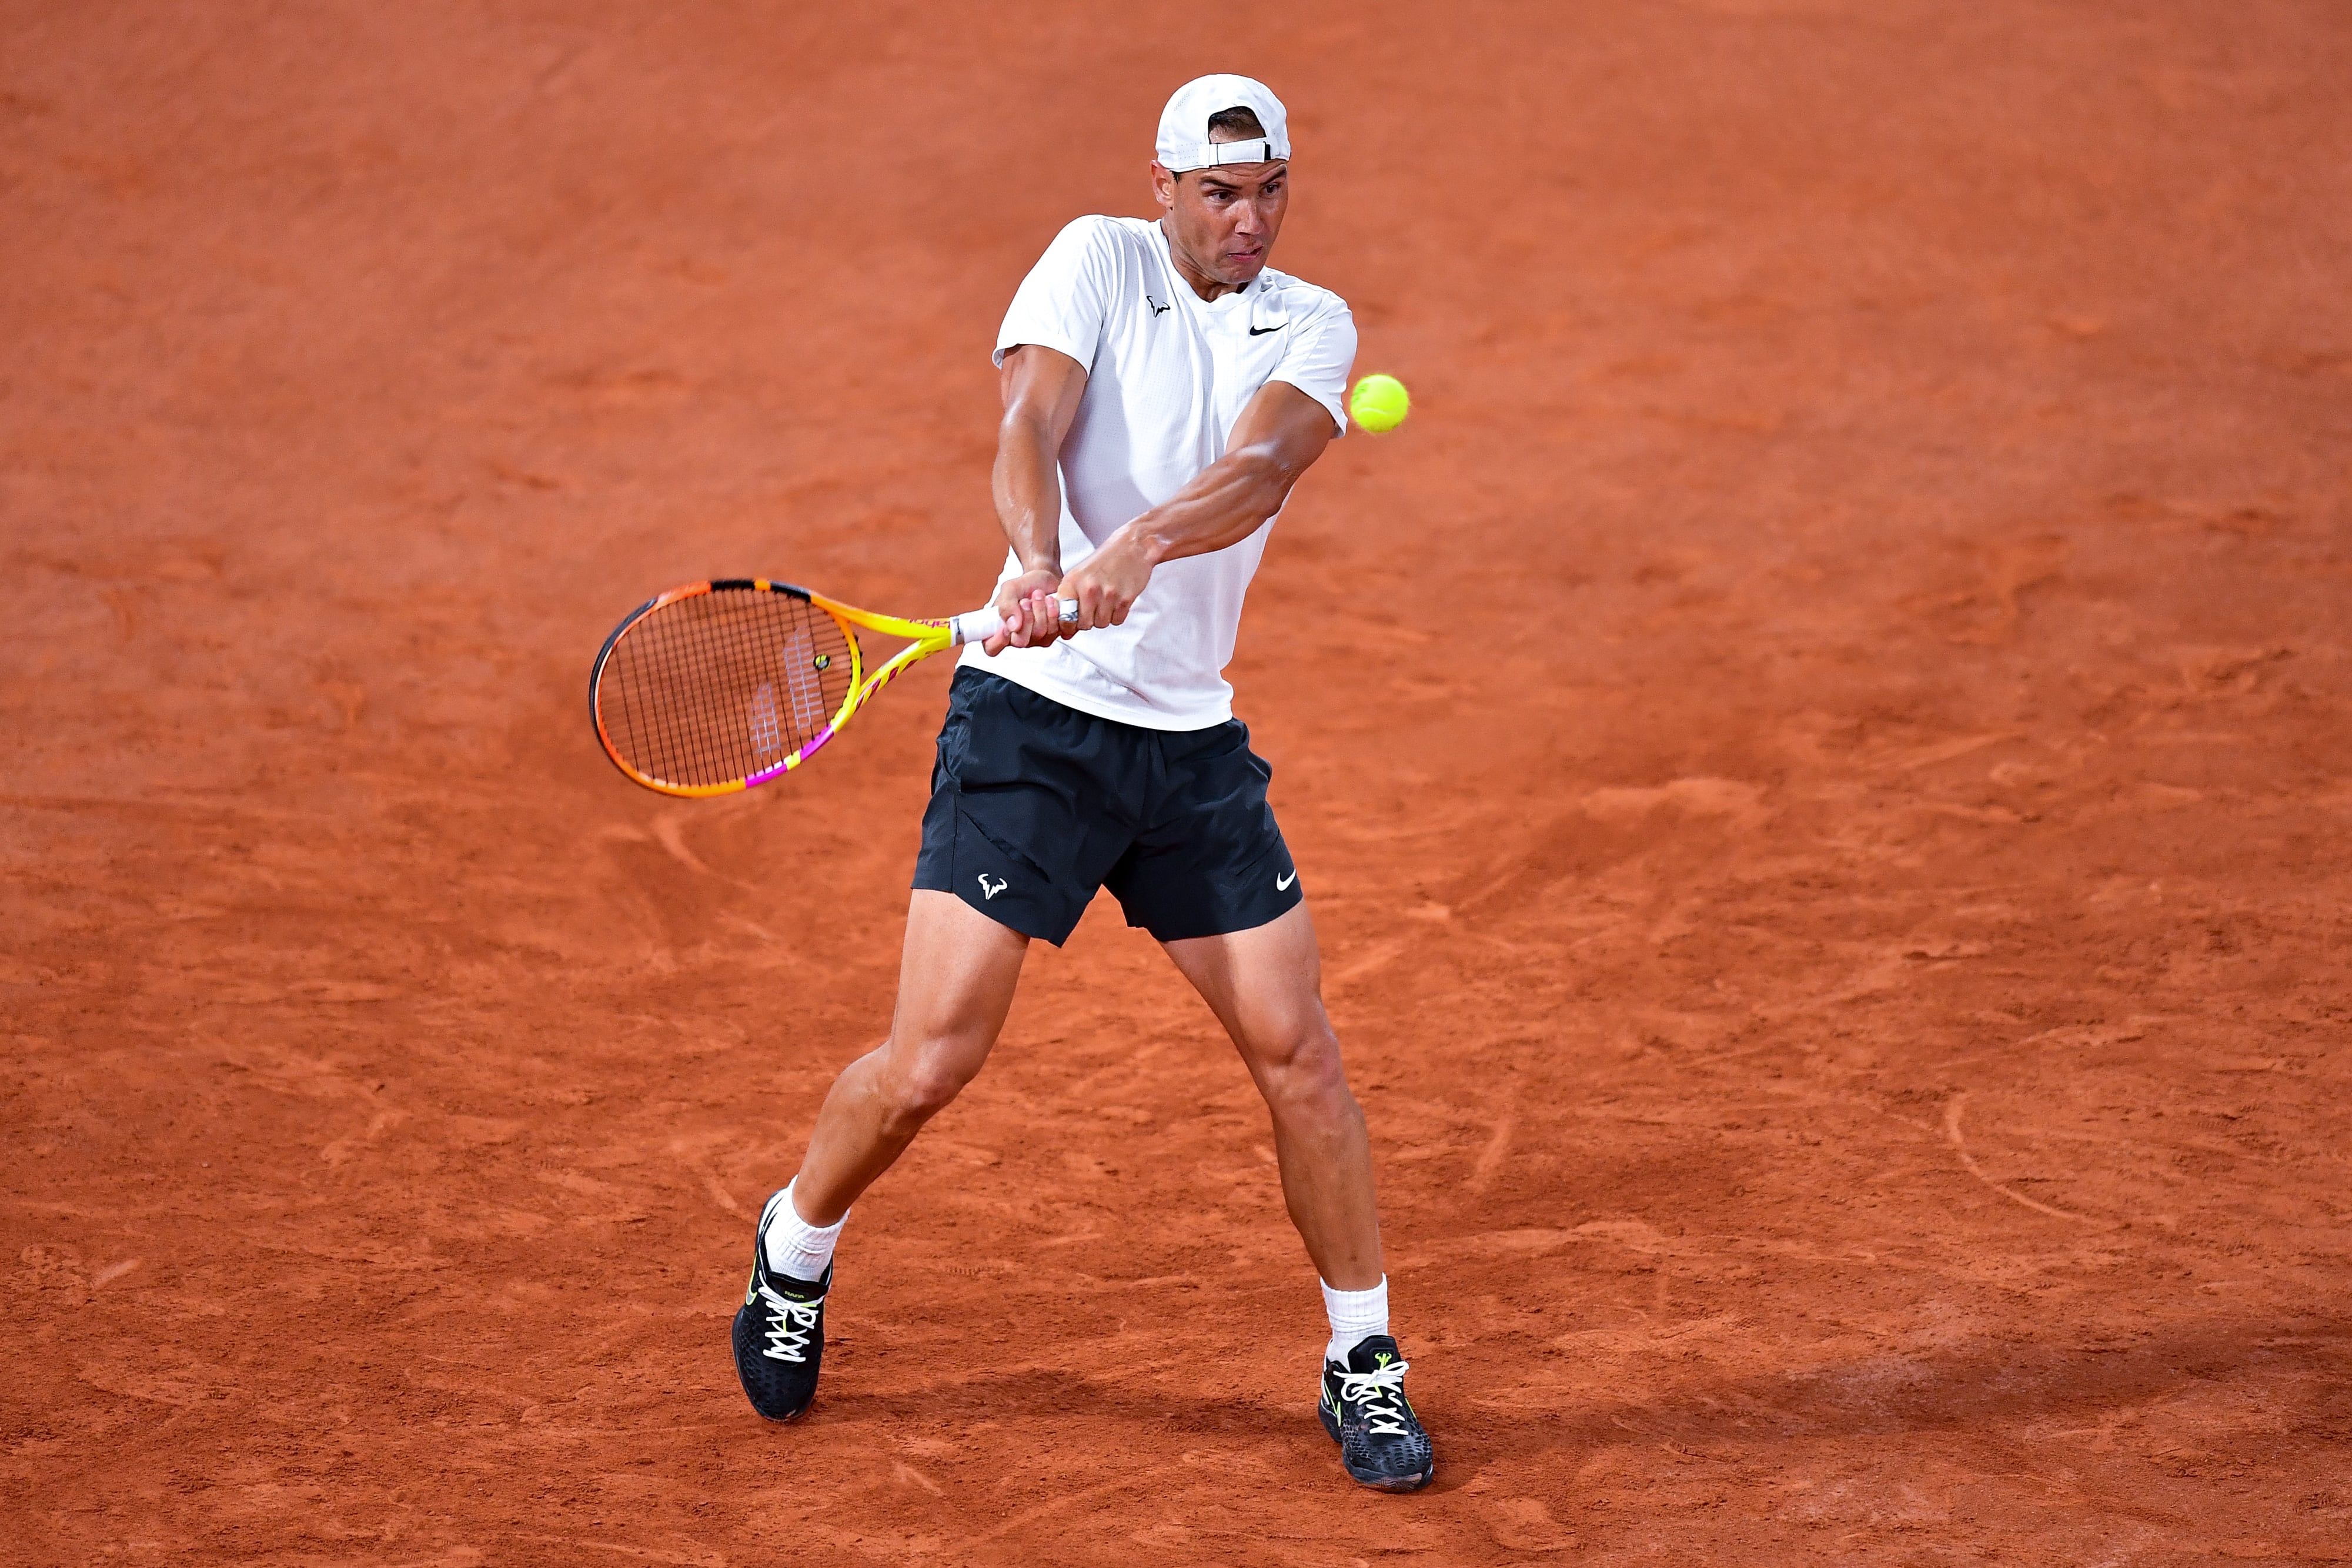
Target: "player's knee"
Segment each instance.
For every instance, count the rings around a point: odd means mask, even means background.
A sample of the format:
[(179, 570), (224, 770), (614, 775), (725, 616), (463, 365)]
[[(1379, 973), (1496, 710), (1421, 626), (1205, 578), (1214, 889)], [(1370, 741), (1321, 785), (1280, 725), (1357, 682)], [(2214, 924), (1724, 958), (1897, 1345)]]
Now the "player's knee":
[(1264, 1067), (1261, 1074), (1269, 1099), (1302, 1106), (1326, 1105), (1350, 1099), (1337, 1039), (1328, 1021), (1318, 1012), (1272, 1036), (1260, 1053)]
[(883, 1088), (889, 1113), (895, 1119), (921, 1124), (950, 1104), (973, 1075), (948, 1053), (924, 1051), (886, 1077)]

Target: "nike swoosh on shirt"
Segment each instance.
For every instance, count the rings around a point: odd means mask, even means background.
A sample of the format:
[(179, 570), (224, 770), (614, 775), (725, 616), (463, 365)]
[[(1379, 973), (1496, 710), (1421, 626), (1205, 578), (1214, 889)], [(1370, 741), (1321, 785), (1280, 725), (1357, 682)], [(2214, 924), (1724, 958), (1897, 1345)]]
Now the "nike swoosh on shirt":
[(1254, 336), (1264, 335), (1284, 329), (1287, 323), (1266, 328), (1249, 328), (1249, 335)]
[(1278, 876), (1276, 880), (1277, 890), (1286, 891), (1296, 882), (1297, 874), (1295, 868), (1286, 876)]

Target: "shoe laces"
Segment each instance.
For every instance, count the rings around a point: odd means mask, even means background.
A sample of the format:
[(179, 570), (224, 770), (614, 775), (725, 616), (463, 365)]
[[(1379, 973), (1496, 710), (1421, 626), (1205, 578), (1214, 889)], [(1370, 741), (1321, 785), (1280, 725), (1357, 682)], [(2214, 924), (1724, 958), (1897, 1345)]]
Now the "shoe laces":
[(1364, 1414), (1369, 1430), (1372, 1435), (1408, 1437), (1401, 1385), (1410, 1364), (1400, 1359), (1371, 1373), (1335, 1372), (1343, 1401), (1355, 1404)]
[(765, 1357), (797, 1364), (803, 1363), (811, 1336), (818, 1326), (824, 1298), (806, 1303), (792, 1301), (764, 1284), (758, 1290), (768, 1309), (767, 1348), (761, 1353)]

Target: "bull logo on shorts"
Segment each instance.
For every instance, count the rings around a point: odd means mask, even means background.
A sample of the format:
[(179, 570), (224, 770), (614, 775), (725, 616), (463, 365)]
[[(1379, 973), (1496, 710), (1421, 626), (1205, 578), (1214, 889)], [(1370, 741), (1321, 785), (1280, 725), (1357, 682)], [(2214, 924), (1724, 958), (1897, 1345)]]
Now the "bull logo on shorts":
[(979, 873), (978, 880), (985, 899), (991, 900), (1009, 885), (1005, 880), (1001, 878), (992, 879), (986, 873)]

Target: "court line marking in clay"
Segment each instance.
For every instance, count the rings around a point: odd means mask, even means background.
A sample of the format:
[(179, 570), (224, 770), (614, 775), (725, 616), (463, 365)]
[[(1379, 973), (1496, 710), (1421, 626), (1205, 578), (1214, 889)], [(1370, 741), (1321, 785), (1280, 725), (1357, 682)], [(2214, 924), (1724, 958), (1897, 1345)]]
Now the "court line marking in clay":
[(1381, 969), (1406, 952), (1411, 944), (1403, 939), (1394, 939), (1375, 944), (1354, 962), (1331, 977), (1331, 983), (1334, 988), (1352, 983)]
[(704, 1159), (686, 1145), (685, 1140), (673, 1140), (671, 1149), (691, 1174), (700, 1177), (707, 1192), (725, 1212), (740, 1219), (751, 1218), (736, 1203)]
[(653, 818), (651, 831), (660, 846), (682, 865), (699, 873), (715, 877), (719, 875), (699, 859), (684, 841), (683, 833), (685, 823), (681, 813), (667, 810)]
[(1961, 1133), (1961, 1121), (1967, 1092), (1956, 1093), (1948, 1105), (1944, 1124), (1948, 1138), (1968, 1172), (1992, 1190), (2028, 1208), (2053, 1217), (2110, 1228), (2116, 1223), (2051, 1207), (2017, 1192), (1986, 1176), (1968, 1150)]
[(1005, 1521), (992, 1530), (966, 1541), (967, 1548), (993, 1541), (1046, 1516), (1096, 1497), (1115, 1491), (1131, 1490), (1136, 1481), (1123, 1478), (1055, 1499)]
[(895, 1479), (909, 1482), (920, 1488), (935, 1497), (942, 1495), (942, 1490), (937, 1482), (904, 1461), (894, 1461), (893, 1473)]
[(1495, 1122), (1492, 1134), (1475, 1163), (1466, 1185), (1470, 1193), (1482, 1193), (1488, 1187), (1507, 1159), (1515, 1129), (1517, 1084), (1515, 1081), (1506, 1087), (1503, 1111)]
[(1983, 734), (1958, 737), (1881, 759), (1882, 763), (1897, 770), (1906, 771), (1954, 759), (1989, 747), (2024, 737), (2021, 731), (2004, 730)]
[(689, 1554), (634, 1546), (587, 1538), (540, 1535), (518, 1537), (522, 1540), (608, 1552), (651, 1562), (683, 1565), (687, 1568), (722, 1568), (728, 1560), (723, 1554), (713, 1552)]

